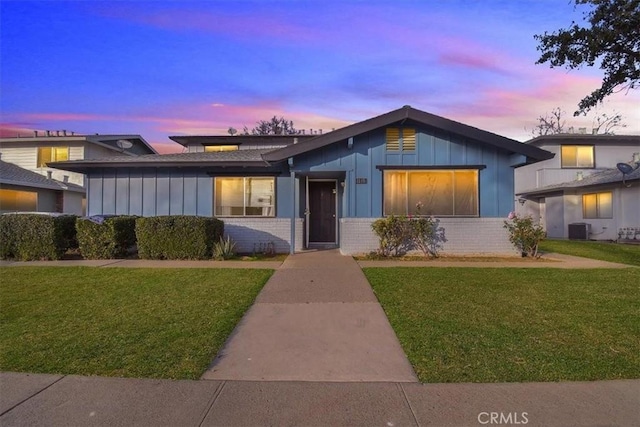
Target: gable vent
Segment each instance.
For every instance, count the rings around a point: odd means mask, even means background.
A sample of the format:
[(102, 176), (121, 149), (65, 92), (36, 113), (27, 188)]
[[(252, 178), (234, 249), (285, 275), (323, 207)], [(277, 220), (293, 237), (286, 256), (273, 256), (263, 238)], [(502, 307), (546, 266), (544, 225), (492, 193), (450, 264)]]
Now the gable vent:
[(416, 134), (415, 129), (409, 128), (403, 128), (402, 131), (402, 151), (415, 151), (416, 147)]
[(400, 130), (397, 128), (386, 128), (386, 145), (387, 151), (400, 151)]

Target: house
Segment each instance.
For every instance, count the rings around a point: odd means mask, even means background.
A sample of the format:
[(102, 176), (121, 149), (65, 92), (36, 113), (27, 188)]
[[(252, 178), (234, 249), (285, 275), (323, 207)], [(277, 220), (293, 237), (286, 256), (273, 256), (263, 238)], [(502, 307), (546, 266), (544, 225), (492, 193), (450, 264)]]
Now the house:
[(80, 215), (85, 213), (86, 201), (84, 184), (85, 179), (83, 174), (49, 167), (48, 163), (53, 162), (108, 157), (129, 157), (144, 154), (158, 154), (140, 135), (79, 135), (48, 131), (41, 135), (36, 131), (32, 136), (24, 137), (0, 138), (0, 212), (30, 211), (66, 213)]
[(533, 164), (523, 166), (517, 169), (515, 174), (516, 196), (519, 202), (515, 205), (518, 213), (534, 217), (544, 226), (549, 238), (575, 238), (599, 240), (617, 240), (635, 236), (636, 230), (640, 241), (640, 170), (624, 175), (617, 167), (617, 163), (628, 163), (632, 169), (640, 159), (640, 135), (602, 135), (562, 134), (544, 136), (531, 140), (528, 144), (554, 153), (556, 157)]
[(313, 247), (339, 247), (344, 254), (368, 252), (377, 248), (378, 242), (370, 223), (385, 215), (415, 214), (416, 202), (423, 205), (421, 213), (438, 217), (446, 231), (445, 253), (514, 253), (502, 223), (514, 206), (514, 167), (551, 158), (551, 154), (539, 148), (406, 106), (381, 115), (322, 135), (236, 136), (176, 136), (170, 138), (188, 148), (187, 153), (55, 162), (55, 168), (87, 174), (88, 214), (173, 215), (217, 216), (225, 222), (225, 232), (236, 241), (238, 250), (248, 252), (271, 244), (279, 253)]
[(54, 179), (20, 167), (14, 164), (0, 160), (0, 213), (15, 212), (65, 212), (64, 207), (70, 208), (74, 206), (82, 208), (82, 203), (85, 193), (84, 188), (79, 185)]

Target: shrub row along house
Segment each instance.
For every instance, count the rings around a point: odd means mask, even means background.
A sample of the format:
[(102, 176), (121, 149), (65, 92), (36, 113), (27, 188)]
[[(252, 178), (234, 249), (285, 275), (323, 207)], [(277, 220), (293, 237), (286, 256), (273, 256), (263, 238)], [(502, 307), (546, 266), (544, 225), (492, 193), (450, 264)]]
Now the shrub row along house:
[(420, 213), (438, 217), (447, 233), (443, 253), (514, 253), (502, 223), (514, 206), (514, 168), (554, 157), (551, 152), (406, 106), (382, 115), (321, 135), (251, 136), (176, 136), (171, 139), (185, 146), (187, 152), (179, 154), (127, 156), (61, 161), (49, 165), (59, 169), (86, 174), (88, 215), (111, 214), (148, 216), (171, 215), (216, 216), (224, 221), (226, 234), (236, 241), (238, 251), (252, 252), (259, 245), (272, 244), (278, 252), (289, 252), (311, 247), (339, 247), (344, 254), (368, 252), (377, 248), (379, 242), (371, 229), (371, 222), (386, 215), (412, 215), (418, 202), (422, 205)]

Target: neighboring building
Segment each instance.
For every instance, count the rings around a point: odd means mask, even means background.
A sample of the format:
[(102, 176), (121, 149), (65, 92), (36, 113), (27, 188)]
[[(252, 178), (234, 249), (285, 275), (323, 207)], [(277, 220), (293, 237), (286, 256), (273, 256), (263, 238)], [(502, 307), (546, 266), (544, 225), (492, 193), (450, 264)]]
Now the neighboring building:
[(148, 216), (181, 214), (220, 217), (225, 223), (225, 231), (237, 242), (239, 251), (249, 251), (271, 243), (280, 252), (317, 246), (338, 246), (343, 253), (360, 253), (375, 250), (379, 244), (370, 227), (374, 220), (388, 214), (415, 214), (415, 203), (422, 202), (421, 213), (438, 217), (446, 231), (445, 253), (514, 253), (502, 224), (514, 205), (514, 167), (546, 159), (553, 155), (544, 150), (406, 106), (400, 109), (321, 135), (267, 136), (171, 137), (189, 149), (188, 153), (56, 162), (55, 167), (88, 175), (88, 214), (124, 214)]
[(623, 235), (634, 234), (637, 228), (640, 240), (640, 170), (624, 176), (615, 166), (619, 163), (628, 163), (633, 166), (640, 161), (640, 136), (563, 134), (538, 137), (528, 143), (553, 153), (555, 157), (538, 163), (518, 168), (515, 174), (516, 210), (519, 214), (530, 215), (544, 226), (549, 238), (584, 238), (598, 240), (617, 240)]
[(85, 179), (83, 174), (65, 171), (47, 166), (50, 162), (90, 159), (105, 157), (130, 157), (145, 154), (158, 154), (140, 135), (76, 135), (47, 132), (42, 136), (35, 132), (31, 137), (0, 138), (0, 153), (2, 164), (0, 187), (0, 212), (27, 211), (55, 212), (84, 215), (86, 202), (84, 187)]
[[(83, 187), (73, 183), (59, 181), (28, 170), (11, 163), (0, 160), (0, 213), (15, 212), (60, 212), (81, 214), (85, 192)], [(78, 207), (75, 211), (69, 211), (69, 207)], [(63, 210), (66, 205), (67, 211)]]

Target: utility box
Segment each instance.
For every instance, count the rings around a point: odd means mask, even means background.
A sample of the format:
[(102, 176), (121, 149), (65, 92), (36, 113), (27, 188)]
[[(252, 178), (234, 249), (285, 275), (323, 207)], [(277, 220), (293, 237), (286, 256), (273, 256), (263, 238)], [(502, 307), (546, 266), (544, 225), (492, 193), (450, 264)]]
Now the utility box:
[(573, 223), (568, 225), (568, 238), (571, 240), (588, 240), (590, 232), (590, 224), (586, 223)]

